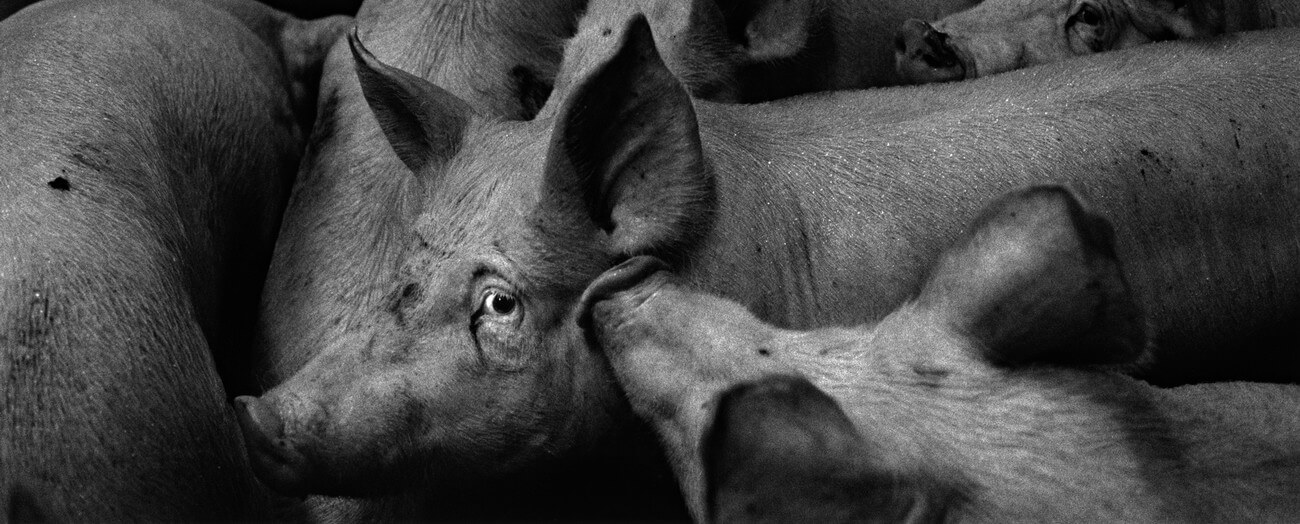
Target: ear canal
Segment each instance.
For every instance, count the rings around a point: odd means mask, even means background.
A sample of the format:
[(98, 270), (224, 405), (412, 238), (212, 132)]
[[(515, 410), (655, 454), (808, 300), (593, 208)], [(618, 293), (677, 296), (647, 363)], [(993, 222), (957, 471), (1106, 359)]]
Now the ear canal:
[(712, 176), (705, 166), (694, 110), (688, 94), (659, 58), (646, 18), (638, 15), (629, 24), (618, 52), (578, 86), (560, 111), (547, 159), (543, 202), (552, 217), (558, 217), (579, 231), (597, 228), (608, 234), (614, 255), (652, 254), (666, 257), (693, 244), (708, 226), (714, 201)]
[(917, 304), (978, 341), (988, 360), (1003, 365), (1038, 363), (1089, 366), (1129, 365), (1141, 362), (1148, 354), (1146, 322), (1130, 291), (1115, 251), (1113, 228), (1105, 218), (1089, 213), (1069, 190), (1058, 186), (1041, 186), (1012, 193), (990, 204), (967, 233), (942, 255), (917, 299)]
[(407, 167), (418, 173), (431, 163), (446, 161), (456, 153), (473, 111), (460, 99), (423, 79), (381, 62), (364, 47), (355, 28), (348, 34), (348, 41), (354, 58), (357, 75), (365, 97), (393, 150)]

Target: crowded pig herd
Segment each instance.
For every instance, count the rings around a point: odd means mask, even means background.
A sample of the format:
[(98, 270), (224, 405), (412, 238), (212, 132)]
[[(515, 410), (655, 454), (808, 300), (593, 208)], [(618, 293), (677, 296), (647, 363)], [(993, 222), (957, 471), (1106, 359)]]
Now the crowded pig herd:
[(233, 0), (0, 0), (0, 521), (386, 521), (463, 520), (928, 521), (1297, 521), (1300, 517), (1300, 32), (1300, 0), (382, 0), (313, 2)]

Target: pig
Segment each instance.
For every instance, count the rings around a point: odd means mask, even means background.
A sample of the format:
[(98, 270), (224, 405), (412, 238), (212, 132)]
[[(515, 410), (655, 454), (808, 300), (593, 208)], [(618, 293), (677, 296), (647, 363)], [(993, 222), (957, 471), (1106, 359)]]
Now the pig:
[(381, 245), (393, 253), (393, 272), (374, 308), (325, 339), (305, 367), (261, 396), (236, 399), (249, 450), (260, 477), (281, 491), (361, 496), (412, 491), (439, 505), (448, 488), (495, 495), (501, 483), (527, 473), (552, 480), (535, 488), (581, 493), (589, 484), (604, 488), (631, 485), (633, 467), (588, 472), (579, 466), (654, 459), (630, 444), (643, 436), (590, 341), (572, 322), (580, 294), (595, 277), (624, 258), (644, 254), (662, 257), (698, 288), (743, 303), (764, 320), (788, 328), (859, 324), (882, 317), (907, 298), (930, 263), (989, 198), (1027, 184), (1060, 180), (1088, 192), (1102, 211), (1127, 223), (1116, 247), (1131, 264), (1134, 294), (1159, 326), (1160, 358), (1143, 375), (1166, 384), (1225, 378), (1295, 380), (1293, 324), (1300, 286), (1296, 176), (1299, 61), (1288, 60), (1300, 35), (1293, 31), (1235, 35), (1215, 41), (1140, 47), (969, 84), (823, 94), (758, 105), (717, 104), (692, 99), (659, 57), (646, 21), (606, 37), (608, 57), (580, 78), (572, 87), (558, 87), (537, 119), (520, 123), (478, 114), (445, 90), (377, 60), (353, 37), (360, 86), (409, 172), (396, 181), (412, 191), (390, 212), (399, 223)]
[(0, 378), (0, 490), (19, 485), (36, 504), (14, 504), (18, 514), (33, 506), (70, 521), (211, 520), (241, 521), (270, 519), (267, 494), (252, 474), (222, 379), (233, 389), (240, 381), (217, 371), (237, 372), (243, 363), (257, 298), (282, 208), (300, 156), (324, 51), (351, 22), (342, 17), (304, 23), (252, 1), (108, 0), (43, 0), (0, 22)]
[(826, 521), (1108, 521), (1112, 522), (1201, 521), (1251, 522), (1295, 520), (1300, 511), (1300, 386), (1235, 382), (1159, 389), (1109, 369), (1140, 362), (1147, 354), (1147, 325), (1118, 258), (1114, 228), (1059, 185), (1019, 190), (993, 202), (939, 259), (914, 296), (878, 322), (857, 326), (804, 331), (780, 329), (758, 319), (740, 303), (695, 291), (649, 256), (635, 257), (597, 278), (581, 300), (589, 314), (584, 318), (637, 415), (650, 421), (671, 458), (694, 514), (703, 521), (748, 522), (810, 510), (825, 512)]
[(1296, 26), (1300, 19), (1300, 3), (1293, 0), (1045, 0), (987, 0), (970, 9), (944, 17), (932, 24), (919, 19), (909, 19), (901, 25), (895, 37), (895, 56), (898, 73), (911, 83), (940, 82), (975, 78), (1084, 55), (1120, 49), (1157, 41), (1205, 37), (1226, 32)]

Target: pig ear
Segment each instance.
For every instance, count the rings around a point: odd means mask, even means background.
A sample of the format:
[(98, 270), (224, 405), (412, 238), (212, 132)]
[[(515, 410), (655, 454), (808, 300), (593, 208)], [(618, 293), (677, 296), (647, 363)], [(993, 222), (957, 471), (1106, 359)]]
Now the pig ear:
[(955, 490), (926, 487), (872, 465), (867, 444), (837, 403), (803, 378), (777, 376), (734, 387), (720, 396), (714, 422), (704, 435), (701, 447), (704, 461), (707, 510), (710, 522), (801, 522), (900, 521), (940, 521), (957, 500)]
[(352, 17), (335, 16), (309, 21), (301, 20), (285, 15), (279, 36), (282, 57), (290, 83), (292, 96), (302, 129), (309, 129), (315, 120), (315, 112), (324, 63), (331, 49), (353, 25)]
[(413, 171), (418, 173), (431, 163), (441, 163), (452, 157), (459, 148), (466, 127), (473, 111), (457, 97), (420, 78), (381, 62), (366, 49), (354, 28), (347, 37), (354, 58), (357, 75), (365, 97), (387, 139), (399, 158)]
[(1214, 33), (1194, 19), (1188, 0), (1147, 0), (1135, 2), (1132, 18), (1135, 27), (1147, 37), (1157, 41), (1162, 40), (1182, 39), (1208, 36)]
[(639, 15), (631, 21), (616, 55), (580, 84), (559, 114), (547, 159), (544, 203), (564, 216), (578, 218), (580, 228), (595, 225), (609, 234), (615, 254), (662, 254), (683, 248), (701, 235), (713, 206), (713, 179), (706, 169), (694, 111), (688, 94), (661, 61), (645, 18)]
[[(734, 39), (738, 38), (752, 61), (760, 62), (793, 57), (806, 47), (811, 37), (811, 27), (817, 14), (815, 0), (769, 0), (743, 1), (727, 0), (720, 3)], [(743, 32), (736, 30), (743, 26)]]
[(917, 299), (918, 305), (935, 313), (958, 331), (974, 338), (989, 360), (998, 364), (1052, 363), (1070, 365), (1131, 365), (1146, 356), (1146, 324), (1131, 294), (1116, 257), (1112, 227), (1104, 218), (1088, 213), (1070, 191), (1058, 186), (1043, 186), (1012, 193), (992, 203), (975, 222), (970, 232), (943, 254)]

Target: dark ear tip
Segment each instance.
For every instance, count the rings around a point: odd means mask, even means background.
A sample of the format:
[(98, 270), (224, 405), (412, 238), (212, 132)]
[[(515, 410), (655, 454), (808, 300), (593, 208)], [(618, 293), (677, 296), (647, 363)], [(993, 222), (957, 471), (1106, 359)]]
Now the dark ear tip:
[(756, 381), (739, 384), (723, 392), (720, 397), (719, 406), (725, 405), (729, 406), (751, 402), (765, 402), (775, 400), (793, 404), (792, 400), (808, 398), (820, 400), (825, 394), (805, 378), (791, 375), (779, 375), (769, 377)]
[(654, 40), (652, 29), (645, 15), (641, 13), (637, 13), (629, 21), (624, 33), (624, 39), (622, 45), (625, 48), (631, 47), (639, 50), (643, 53), (658, 53)]
[(647, 18), (643, 13), (637, 13), (629, 20), (626, 32), (628, 38), (636, 37), (640, 38), (647, 37), (652, 37), (652, 31)]

